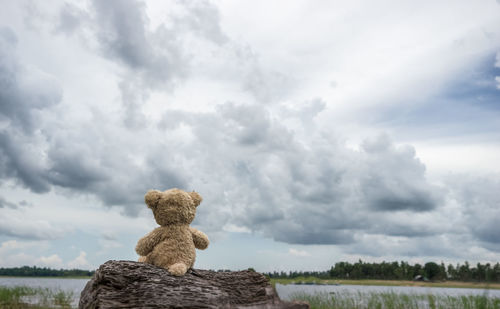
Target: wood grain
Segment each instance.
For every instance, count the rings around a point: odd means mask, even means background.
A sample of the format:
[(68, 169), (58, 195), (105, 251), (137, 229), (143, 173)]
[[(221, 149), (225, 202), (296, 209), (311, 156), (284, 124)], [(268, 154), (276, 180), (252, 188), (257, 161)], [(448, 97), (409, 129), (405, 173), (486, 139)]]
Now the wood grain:
[(81, 293), (79, 308), (236, 308), (309, 308), (308, 304), (300, 302), (289, 302), (281, 301), (266, 277), (259, 273), (250, 271), (225, 272), (191, 269), (182, 277), (176, 277), (169, 274), (167, 270), (149, 264), (130, 261), (108, 261), (99, 267), (95, 274)]

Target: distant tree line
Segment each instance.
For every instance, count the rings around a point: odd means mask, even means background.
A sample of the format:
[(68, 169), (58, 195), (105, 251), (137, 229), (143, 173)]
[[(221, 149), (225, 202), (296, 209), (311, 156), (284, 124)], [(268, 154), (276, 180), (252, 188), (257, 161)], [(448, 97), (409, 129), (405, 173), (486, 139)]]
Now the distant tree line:
[(60, 277), (83, 276), (92, 276), (95, 271), (84, 270), (76, 269), (67, 270), (61, 269), (58, 270), (44, 267), (28, 266), (22, 266), (24, 267), (6, 268), (0, 268), (0, 276), (24, 276), (28, 277), (32, 276), (41, 277)]
[(463, 264), (454, 265), (450, 263), (447, 267), (443, 262), (439, 264), (432, 262), (425, 263), (424, 265), (418, 264), (411, 265), (407, 262), (392, 262), (368, 263), (360, 260), (356, 263), (342, 262), (338, 262), (328, 271), (306, 271), (274, 272), (265, 274), (272, 278), (281, 278), (314, 277), (325, 279), (331, 278), (338, 279), (369, 279), (392, 280), (412, 280), (418, 276), (424, 277), (430, 280), (446, 280), (465, 281), (488, 282), (500, 282), (500, 262), (493, 265), (489, 263), (485, 264), (477, 263), (476, 266), (471, 266), (467, 261)]

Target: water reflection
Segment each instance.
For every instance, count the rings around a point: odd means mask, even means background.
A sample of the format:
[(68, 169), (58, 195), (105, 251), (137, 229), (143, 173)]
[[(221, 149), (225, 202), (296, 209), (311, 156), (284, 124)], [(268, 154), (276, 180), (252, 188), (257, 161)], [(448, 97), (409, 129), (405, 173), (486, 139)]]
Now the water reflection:
[(73, 307), (77, 307), (81, 292), (85, 286), (89, 279), (80, 279), (58, 278), (46, 278), (24, 277), (21, 278), (17, 277), (0, 277), (0, 286), (14, 287), (17, 286), (23, 286), (35, 288), (47, 288), (54, 291), (58, 291), (59, 290), (72, 293), (73, 298), (72, 305)]
[(493, 297), (500, 298), (500, 290), (493, 289), (489, 290), (481, 289), (452, 288), (430, 287), (406, 286), (374, 286), (352, 285), (296, 285), (290, 284), (288, 285), (276, 284), (276, 290), (280, 298), (285, 300), (289, 300), (291, 295), (295, 293), (305, 293), (309, 294), (320, 293), (328, 293), (332, 292), (345, 294), (372, 293), (389, 293), (391, 292), (401, 294), (425, 295), (429, 294), (436, 295), (457, 296), (480, 295), (485, 295), (489, 297)]

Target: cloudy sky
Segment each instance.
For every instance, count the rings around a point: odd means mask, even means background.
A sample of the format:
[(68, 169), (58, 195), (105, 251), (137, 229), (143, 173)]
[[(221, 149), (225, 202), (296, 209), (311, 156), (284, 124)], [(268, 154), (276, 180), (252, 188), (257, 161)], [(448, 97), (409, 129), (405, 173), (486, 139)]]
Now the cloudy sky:
[(208, 234), (212, 245), (205, 251), (198, 251), (196, 267), (216, 269), (299, 270), (325, 270), (339, 260), (389, 260), (463, 262), (500, 262), (500, 0), (384, 1), (141, 1), (137, 0), (81, 1), (0, 1), (0, 229), (0, 267), (29, 265), (91, 269), (110, 259), (137, 259), (134, 249), (137, 240), (157, 225), (142, 199), (147, 189), (179, 188), (198, 191), (204, 198), (193, 225)]

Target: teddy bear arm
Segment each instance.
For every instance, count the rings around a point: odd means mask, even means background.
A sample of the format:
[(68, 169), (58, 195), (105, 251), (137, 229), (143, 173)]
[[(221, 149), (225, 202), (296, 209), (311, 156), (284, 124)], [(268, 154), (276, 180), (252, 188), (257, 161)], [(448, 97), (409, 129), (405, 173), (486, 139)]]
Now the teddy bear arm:
[(150, 253), (154, 248), (161, 240), (162, 238), (162, 234), (161, 229), (157, 228), (146, 235), (139, 240), (137, 244), (135, 249), (137, 253), (141, 256), (144, 256)]
[(190, 227), (190, 229), (195, 247), (202, 250), (207, 248), (209, 244), (209, 240), (207, 236), (202, 232), (194, 228)]

